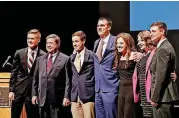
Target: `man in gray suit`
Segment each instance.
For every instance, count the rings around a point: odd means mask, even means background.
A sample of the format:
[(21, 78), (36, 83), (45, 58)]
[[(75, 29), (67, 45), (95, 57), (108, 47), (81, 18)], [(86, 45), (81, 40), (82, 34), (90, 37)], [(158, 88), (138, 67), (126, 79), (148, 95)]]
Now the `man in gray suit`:
[(151, 97), (151, 103), (153, 107), (153, 112), (154, 118), (171, 118), (170, 107), (171, 109), (171, 103), (176, 100), (178, 99), (178, 93), (177, 89), (176, 84), (173, 80), (170, 79), (170, 73), (174, 72), (176, 68), (176, 57), (174, 49), (167, 39), (166, 37), (167, 31), (167, 26), (165, 23), (161, 22), (156, 22), (152, 24), (150, 28), (151, 35), (151, 39), (155, 45), (157, 45), (156, 53), (155, 54), (152, 60), (151, 65), (152, 80)]
[(64, 117), (64, 114), (68, 114), (63, 106), (68, 106), (70, 103), (69, 99), (70, 95), (70, 74), (71, 76), (70, 69), (70, 57), (62, 53), (58, 50), (60, 46), (60, 39), (57, 35), (53, 34), (50, 35), (46, 37), (46, 48), (48, 52), (49, 53), (45, 55), (38, 58), (35, 69), (33, 78), (32, 93), (32, 103), (34, 104), (38, 104), (40, 107), (40, 117), (43, 118), (60, 118)]

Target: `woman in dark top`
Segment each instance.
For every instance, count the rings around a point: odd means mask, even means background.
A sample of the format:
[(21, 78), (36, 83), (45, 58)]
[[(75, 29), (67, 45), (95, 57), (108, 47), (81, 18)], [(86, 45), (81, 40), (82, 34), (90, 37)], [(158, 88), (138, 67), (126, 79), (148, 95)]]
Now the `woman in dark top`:
[(119, 70), (120, 82), (119, 88), (118, 105), (118, 117), (121, 118), (132, 118), (133, 114), (133, 100), (132, 83), (132, 76), (134, 71), (135, 65), (134, 57), (133, 56), (135, 52), (135, 46), (134, 41), (131, 35), (127, 33), (119, 33), (121, 34), (117, 35), (116, 41), (115, 58), (114, 64), (114, 68)]

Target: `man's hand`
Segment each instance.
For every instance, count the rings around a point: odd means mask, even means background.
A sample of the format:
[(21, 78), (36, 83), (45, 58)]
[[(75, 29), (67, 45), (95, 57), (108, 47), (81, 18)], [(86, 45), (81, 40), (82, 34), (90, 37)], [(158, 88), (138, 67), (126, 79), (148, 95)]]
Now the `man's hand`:
[(9, 94), (9, 98), (11, 101), (14, 100), (14, 92), (10, 92)]
[(38, 100), (37, 96), (33, 96), (32, 99), (32, 104), (38, 104)]
[(65, 106), (69, 106), (70, 104), (70, 103), (69, 99), (65, 98), (63, 100), (63, 104), (61, 105)]
[(171, 79), (175, 81), (177, 78), (177, 76), (174, 70), (173, 74), (172, 72), (170, 76), (171, 78)]
[(154, 102), (151, 101), (151, 105), (155, 107), (159, 105), (158, 104)]
[(139, 62), (140, 60), (143, 56), (143, 54), (139, 52), (134, 52), (134, 56), (133, 54), (134, 60), (135, 62)]

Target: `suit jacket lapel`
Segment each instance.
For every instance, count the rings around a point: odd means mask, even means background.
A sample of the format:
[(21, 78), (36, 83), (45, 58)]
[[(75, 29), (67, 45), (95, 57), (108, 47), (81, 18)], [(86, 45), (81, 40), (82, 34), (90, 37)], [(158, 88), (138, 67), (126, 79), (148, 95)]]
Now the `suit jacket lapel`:
[[(62, 57), (59, 51), (58, 52), (54, 61), (50, 70), (48, 74), (52, 73), (51, 72), (60, 61), (61, 61)], [(47, 59), (48, 61), (48, 58)]]
[(28, 49), (27, 47), (24, 51), (24, 52), (21, 53), (21, 58), (23, 59), (20, 59), (24, 61), (24, 64), (22, 64), (23, 67), (26, 73), (27, 72), (28, 74), (28, 69), (26, 68), (28, 68), (27, 64), (28, 54), (27, 55), (28, 51)]
[(146, 71), (145, 73), (146, 75), (150, 66), (150, 64), (154, 54), (155, 54), (156, 49), (154, 49), (150, 52), (152, 53), (150, 54), (146, 64)]
[(114, 42), (115, 41), (113, 36), (111, 35), (110, 35), (106, 48), (102, 58), (103, 61), (103, 59), (108, 53), (112, 47)]
[(155, 53), (153, 56), (152, 60), (151, 61), (151, 65), (150, 63), (151, 67), (151, 68), (153, 71), (156, 66), (156, 56), (158, 53), (158, 52), (163, 44), (168, 42), (168, 40), (165, 40), (165, 42), (164, 40), (158, 48), (156, 48)]
[(168, 40), (164, 40), (160, 45), (157, 50), (159, 50), (159, 49), (163, 44), (168, 43)]
[(98, 46), (100, 41), (100, 39), (99, 39), (95, 42), (93, 52), (96, 53), (97, 51)]
[(156, 56), (158, 53), (158, 52), (163, 44), (168, 42), (168, 40), (165, 40), (165, 42), (164, 40), (158, 48), (156, 48), (155, 53), (152, 59), (152, 62), (155, 61)]
[(76, 74), (78, 74), (77, 70), (74, 64), (75, 58), (76, 58), (76, 54), (72, 54), (71, 57), (72, 67), (75, 71)]
[(44, 55), (43, 63), (42, 61), (42, 67), (44, 68), (41, 68), (45, 70), (41, 72), (45, 72), (47, 75), (47, 68), (48, 56), (48, 52), (45, 57)]
[(37, 56), (38, 58), (40, 55), (40, 49), (38, 48), (37, 54), (33, 63), (32, 67), (30, 71), (30, 73), (32, 69), (33, 71), (35, 68)]
[(78, 74), (82, 71), (84, 67), (86, 62), (88, 61), (89, 57), (89, 50), (86, 48), (85, 47), (84, 60), (82, 66), (79, 73), (78, 73), (76, 68), (74, 64), (75, 58), (76, 58), (76, 54), (72, 54), (71, 56), (72, 66), (74, 69), (76, 73), (77, 74)]
[(86, 47), (84, 55), (84, 59), (81, 69), (79, 73), (82, 71), (85, 66), (85, 65), (89, 58), (89, 51)]

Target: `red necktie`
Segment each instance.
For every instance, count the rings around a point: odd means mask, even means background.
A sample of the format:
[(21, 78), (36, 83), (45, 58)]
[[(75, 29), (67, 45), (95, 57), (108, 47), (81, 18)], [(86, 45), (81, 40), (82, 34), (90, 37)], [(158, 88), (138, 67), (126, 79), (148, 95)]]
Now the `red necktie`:
[(49, 72), (52, 66), (52, 56), (53, 58), (52, 54), (48, 60), (47, 65), (47, 74)]

